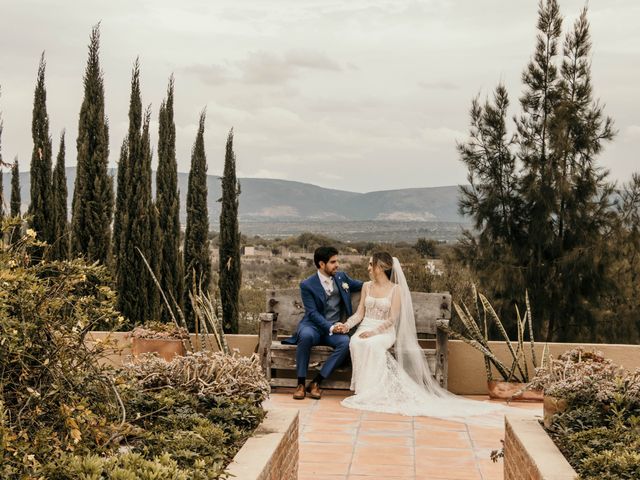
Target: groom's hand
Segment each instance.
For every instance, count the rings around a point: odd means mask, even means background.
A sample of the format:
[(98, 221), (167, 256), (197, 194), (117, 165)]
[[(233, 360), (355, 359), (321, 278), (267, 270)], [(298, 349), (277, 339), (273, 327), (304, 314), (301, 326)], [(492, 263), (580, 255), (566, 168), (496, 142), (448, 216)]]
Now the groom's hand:
[(342, 334), (347, 333), (348, 330), (347, 330), (345, 325), (340, 323), (341, 324), (335, 324), (333, 328), (333, 333), (338, 333)]

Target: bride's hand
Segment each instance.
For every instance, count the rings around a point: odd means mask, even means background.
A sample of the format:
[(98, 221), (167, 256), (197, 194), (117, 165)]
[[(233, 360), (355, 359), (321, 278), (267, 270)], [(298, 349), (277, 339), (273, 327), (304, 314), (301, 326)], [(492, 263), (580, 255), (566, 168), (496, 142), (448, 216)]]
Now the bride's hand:
[(365, 331), (361, 333), (360, 332), (359, 337), (365, 339), (370, 337), (374, 335), (375, 334), (371, 331)]

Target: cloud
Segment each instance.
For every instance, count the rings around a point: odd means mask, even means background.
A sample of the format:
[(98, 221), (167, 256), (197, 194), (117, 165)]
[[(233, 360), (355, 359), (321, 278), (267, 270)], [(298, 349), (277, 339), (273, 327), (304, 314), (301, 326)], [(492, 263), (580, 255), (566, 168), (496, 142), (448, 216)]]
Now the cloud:
[(417, 83), (420, 87), (426, 90), (457, 90), (461, 87), (453, 82), (447, 81), (443, 81), (429, 82), (421, 81)]
[(628, 142), (635, 142), (640, 140), (640, 125), (628, 125), (622, 132), (621, 138), (622, 136), (623, 141)]
[(255, 51), (248, 53), (244, 59), (233, 62), (227, 62), (228, 66), (217, 64), (205, 65), (195, 64), (185, 67), (181, 70), (198, 78), (204, 83), (210, 85), (220, 85), (234, 82), (255, 85), (282, 85), (287, 83), (292, 79), (297, 78), (302, 70), (309, 70), (333, 72), (339, 72), (343, 70), (339, 64), (323, 53), (313, 50), (289, 50), (281, 55), (265, 51)]

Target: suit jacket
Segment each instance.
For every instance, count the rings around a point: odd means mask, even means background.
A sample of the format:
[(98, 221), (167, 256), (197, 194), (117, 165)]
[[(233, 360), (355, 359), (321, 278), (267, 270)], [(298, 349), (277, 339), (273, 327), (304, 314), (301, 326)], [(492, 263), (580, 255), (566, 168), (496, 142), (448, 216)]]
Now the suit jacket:
[[(300, 283), (301, 297), (305, 310), (305, 314), (299, 323), (295, 334), (281, 342), (285, 344), (296, 344), (299, 330), (303, 327), (308, 325), (314, 327), (320, 334), (325, 335), (329, 334), (329, 330), (332, 325), (324, 316), (327, 297), (326, 293), (321, 283), (317, 273), (315, 273)], [(341, 296), (342, 304), (347, 317), (352, 315), (352, 311), (351, 292), (359, 292), (362, 288), (363, 282), (356, 280), (350, 278), (346, 273), (339, 271), (334, 277), (337, 288)]]

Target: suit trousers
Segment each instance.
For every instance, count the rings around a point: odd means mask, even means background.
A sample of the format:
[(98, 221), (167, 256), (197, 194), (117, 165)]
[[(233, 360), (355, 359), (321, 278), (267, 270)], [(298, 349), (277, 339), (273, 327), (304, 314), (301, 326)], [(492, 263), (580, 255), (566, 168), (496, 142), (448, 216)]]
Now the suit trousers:
[(349, 336), (345, 334), (321, 334), (314, 326), (306, 325), (298, 331), (296, 358), (297, 376), (306, 378), (312, 346), (320, 345), (332, 347), (334, 350), (321, 368), (320, 373), (324, 379), (329, 377), (335, 368), (343, 364), (349, 354)]

